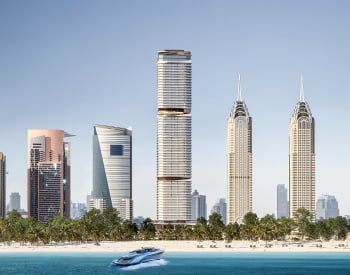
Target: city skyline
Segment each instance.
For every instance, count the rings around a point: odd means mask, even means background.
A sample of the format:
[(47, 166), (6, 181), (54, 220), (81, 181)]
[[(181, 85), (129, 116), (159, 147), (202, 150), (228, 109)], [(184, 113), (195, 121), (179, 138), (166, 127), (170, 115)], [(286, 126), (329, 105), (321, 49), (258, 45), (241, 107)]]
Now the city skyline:
[[(90, 1), (66, 1), (38, 3), (28, 1), (19, 5), (14, 1), (0, 2), (0, 33), (2, 40), (0, 47), (0, 83), (2, 110), (5, 117), (0, 138), (0, 149), (7, 157), (7, 199), (11, 192), (20, 192), (22, 204), (26, 206), (26, 133), (29, 128), (64, 129), (75, 134), (72, 156), (72, 201), (85, 202), (86, 195), (90, 193), (92, 184), (91, 126), (97, 124), (133, 126), (133, 194), (135, 215), (156, 218), (156, 52), (162, 49), (177, 48), (191, 50), (193, 63), (192, 190), (197, 189), (207, 196), (207, 204), (212, 206), (217, 198), (226, 197), (226, 119), (233, 102), (232, 95), (236, 75), (240, 72), (244, 79), (245, 99), (254, 118), (253, 158), (253, 209), (259, 216), (275, 212), (275, 184), (288, 184), (288, 154), (289, 120), (298, 97), (299, 75), (303, 73), (307, 99), (317, 120), (316, 130), (317, 174), (316, 196), (331, 193), (338, 199), (341, 216), (350, 213), (350, 202), (347, 198), (348, 188), (348, 163), (350, 130), (347, 126), (350, 115), (348, 73), (350, 69), (350, 41), (348, 33), (350, 3), (346, 1), (295, 1), (251, 1), (181, 2), (177, 6), (155, 1), (144, 3), (108, 2), (97, 4)], [(48, 104), (57, 94), (62, 100), (60, 116), (53, 116), (54, 105)], [(337, 120), (330, 113), (331, 103), (337, 114)]]

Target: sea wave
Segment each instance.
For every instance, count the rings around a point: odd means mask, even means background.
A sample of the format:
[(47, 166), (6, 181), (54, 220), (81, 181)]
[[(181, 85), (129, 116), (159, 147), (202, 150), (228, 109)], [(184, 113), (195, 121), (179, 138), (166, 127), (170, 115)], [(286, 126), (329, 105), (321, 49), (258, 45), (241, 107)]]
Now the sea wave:
[(145, 268), (161, 266), (169, 264), (168, 263), (166, 260), (162, 259), (159, 260), (154, 260), (149, 262), (141, 263), (136, 265), (126, 266), (128, 267), (119, 268), (119, 270), (124, 271), (128, 271), (141, 269)]

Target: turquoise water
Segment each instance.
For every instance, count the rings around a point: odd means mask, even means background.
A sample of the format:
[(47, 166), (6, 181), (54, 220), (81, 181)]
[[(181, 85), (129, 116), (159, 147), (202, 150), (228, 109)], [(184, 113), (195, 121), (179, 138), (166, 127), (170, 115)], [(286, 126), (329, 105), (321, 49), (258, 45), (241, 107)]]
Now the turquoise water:
[(110, 267), (110, 262), (122, 254), (106, 253), (0, 253), (0, 274), (110, 274), (224, 274), (333, 274), (350, 274), (350, 253), (166, 253), (163, 261), (159, 262), (159, 265), (153, 264), (140, 267), (135, 267), (130, 270), (121, 270)]

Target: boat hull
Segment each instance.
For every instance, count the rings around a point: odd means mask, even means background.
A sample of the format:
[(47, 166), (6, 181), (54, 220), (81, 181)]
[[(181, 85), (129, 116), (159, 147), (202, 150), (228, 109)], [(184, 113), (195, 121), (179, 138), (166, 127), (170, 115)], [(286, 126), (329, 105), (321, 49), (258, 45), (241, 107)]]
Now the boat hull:
[(114, 260), (111, 264), (113, 266), (120, 267), (120, 268), (129, 266), (138, 265), (138, 264), (150, 262), (162, 259), (164, 252), (163, 250), (156, 248), (143, 248), (145, 249), (141, 249), (129, 252), (129, 253)]

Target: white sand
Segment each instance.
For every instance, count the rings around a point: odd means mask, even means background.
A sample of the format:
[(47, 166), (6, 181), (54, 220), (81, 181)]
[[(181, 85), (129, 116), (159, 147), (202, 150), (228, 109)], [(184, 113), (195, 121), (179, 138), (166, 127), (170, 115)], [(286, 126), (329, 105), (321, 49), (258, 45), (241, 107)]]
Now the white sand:
[(225, 241), (215, 241), (217, 242), (207, 241), (200, 242), (196, 241), (124, 241), (120, 242), (101, 242), (99, 246), (97, 246), (91, 243), (74, 245), (38, 245), (21, 245), (18, 243), (12, 243), (10, 246), (0, 242), (0, 253), (23, 252), (122, 252), (126, 252), (143, 247), (156, 247), (164, 249), (167, 252), (232, 252), (236, 253), (241, 252), (350, 252), (350, 241), (309, 242), (304, 242), (302, 247), (301, 243), (293, 242), (279, 242), (275, 241), (267, 243), (272, 247), (266, 247), (266, 243), (263, 241), (256, 242), (244, 241), (234, 241), (230, 243), (226, 243)]

